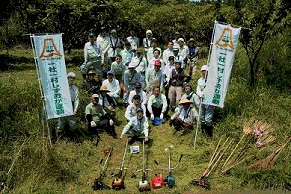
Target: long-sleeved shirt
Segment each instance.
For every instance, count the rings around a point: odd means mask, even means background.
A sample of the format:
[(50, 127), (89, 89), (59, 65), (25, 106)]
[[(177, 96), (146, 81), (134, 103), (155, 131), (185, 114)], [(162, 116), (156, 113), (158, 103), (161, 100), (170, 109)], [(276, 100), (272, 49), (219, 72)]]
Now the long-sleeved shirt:
[(147, 118), (145, 116), (140, 119), (137, 118), (137, 115), (130, 120), (124, 128), (122, 132), (123, 135), (127, 133), (129, 130), (133, 130), (133, 133), (136, 134), (140, 135), (144, 134), (145, 137), (148, 137), (149, 126)]
[(182, 56), (181, 57), (180, 61), (181, 60), (183, 62), (181, 66), (183, 68), (185, 68), (185, 60), (189, 52), (189, 48), (185, 45), (181, 46), (183, 47), (179, 47), (179, 51), (178, 55)]
[(134, 56), (134, 54), (131, 50), (127, 50), (125, 49), (121, 51), (120, 54), (122, 57), (122, 62), (125, 64), (129, 64)]
[(108, 59), (110, 57), (115, 57), (118, 53), (118, 49), (121, 45), (121, 42), (119, 38), (118, 37), (116, 38), (111, 36), (106, 38), (107, 46), (104, 51), (105, 54), (107, 51), (108, 55)]
[(105, 86), (106, 86), (107, 90), (111, 91), (107, 93), (109, 96), (114, 97), (115, 94), (119, 94), (120, 90), (120, 85), (118, 80), (114, 78), (113, 78), (111, 82), (107, 79), (103, 81), (102, 85)]
[(173, 51), (174, 50), (170, 50), (168, 47), (167, 49), (163, 51), (163, 60), (167, 65), (169, 61), (169, 57), (171, 56), (174, 56)]
[(74, 85), (70, 85), (69, 87), (70, 95), (73, 107), (73, 112), (77, 112), (77, 111), (79, 104), (79, 92), (78, 88)]
[(144, 105), (145, 104), (139, 104), (141, 105), (137, 106), (133, 103), (131, 105), (130, 103), (127, 107), (125, 114), (125, 116), (127, 120), (131, 120), (132, 118), (136, 116), (137, 113), (136, 112), (138, 108), (142, 108), (143, 110), (143, 115), (146, 115), (146, 109)]
[(152, 41), (153, 38), (144, 38), (143, 41), (143, 46), (145, 49), (146, 52), (148, 48), (149, 49), (151, 47)]
[(206, 85), (206, 79), (202, 77), (198, 80), (196, 91), (196, 94), (201, 98), (202, 98), (204, 93), (203, 92), (204, 89)]
[(115, 61), (113, 62), (112, 62), (111, 66), (111, 70), (113, 70), (115, 75), (120, 75), (125, 74), (123, 73), (127, 70), (127, 66), (125, 66), (123, 62), (120, 62), (119, 64)]
[(170, 85), (173, 86), (177, 86), (182, 87), (184, 82), (188, 82), (190, 81), (190, 77), (186, 71), (187, 70), (185, 70), (181, 68), (177, 69), (174, 69), (173, 68), (171, 77), (170, 81)]
[(186, 99), (190, 100), (191, 101), (196, 104), (197, 108), (199, 106), (200, 100), (198, 96), (193, 92), (188, 93), (190, 94), (184, 93), (183, 96), (182, 95), (181, 100)]
[(193, 124), (194, 120), (195, 119), (196, 119), (198, 115), (195, 113), (194, 108), (190, 106), (189, 106), (186, 110), (184, 106), (178, 108), (178, 111), (175, 112), (174, 115), (171, 116), (171, 120), (176, 119), (174, 118), (178, 118), (180, 119), (185, 123), (189, 124)]
[(148, 88), (151, 87), (158, 86), (160, 87), (160, 91), (162, 91), (164, 83), (164, 75), (162, 71), (161, 70), (157, 71), (154, 69), (148, 69), (148, 71), (146, 73), (146, 84)]
[(162, 108), (162, 113), (164, 113), (166, 111), (167, 107), (167, 100), (165, 95), (164, 94), (160, 94), (156, 97), (154, 94), (150, 96), (148, 102), (147, 106), (148, 110), (152, 115), (153, 113), (152, 108), (153, 106), (159, 108), (163, 107)]
[[(97, 123), (100, 121), (100, 117), (106, 114), (105, 110), (104, 110), (100, 104), (96, 104), (96, 105), (91, 102), (91, 103), (86, 106), (85, 110), (85, 114), (87, 119), (89, 118), (91, 119), (87, 121), (89, 122), (93, 120), (96, 124)], [(90, 115), (90, 117), (87, 116)]]
[(159, 60), (161, 63), (160, 70), (163, 71), (164, 71), (165, 64), (163, 60), (159, 58), (152, 57), (152, 58), (153, 59), (149, 60), (148, 69), (153, 69), (154, 67), (155, 61)]
[[(145, 105), (147, 102), (147, 96), (146, 94), (142, 89), (139, 94), (138, 92), (138, 94), (141, 98), (141, 99), (140, 103)], [(136, 90), (132, 90), (129, 95), (128, 99), (128, 103), (130, 103), (130, 104), (134, 102), (132, 101), (135, 94), (136, 96), (136, 93), (137, 95)]]
[(131, 50), (137, 50), (138, 47), (139, 49), (139, 40), (135, 35), (134, 37), (130, 36), (126, 38), (130, 43), (131, 45)]
[(103, 63), (103, 56), (101, 51), (100, 46), (95, 40), (93, 43), (89, 42), (86, 43), (84, 47), (84, 63), (87, 63), (89, 61), (102, 61)]
[(131, 62), (135, 64), (136, 65), (136, 69), (135, 69), (136, 71), (142, 73), (143, 75), (146, 71), (147, 67), (147, 62), (146, 58), (142, 55), (139, 57), (136, 56), (132, 58)]
[(170, 66), (171, 65), (167, 64), (164, 69), (165, 78), (167, 83), (169, 83), (170, 79), (172, 75), (172, 70), (175, 69), (175, 65), (174, 64)]
[(128, 92), (134, 89), (134, 84), (137, 82), (142, 82), (142, 78), (140, 73), (138, 73), (135, 69), (133, 73), (129, 70), (126, 70), (124, 73), (124, 77), (123, 75), (124, 80), (124, 84), (125, 88)]
[(153, 53), (155, 49), (157, 49), (161, 52), (160, 53), (158, 58), (160, 58), (162, 53), (161, 48), (157, 47), (153, 48), (155, 47), (150, 47), (147, 51), (146, 55), (147, 57), (148, 63), (150, 63), (150, 60), (154, 57)]

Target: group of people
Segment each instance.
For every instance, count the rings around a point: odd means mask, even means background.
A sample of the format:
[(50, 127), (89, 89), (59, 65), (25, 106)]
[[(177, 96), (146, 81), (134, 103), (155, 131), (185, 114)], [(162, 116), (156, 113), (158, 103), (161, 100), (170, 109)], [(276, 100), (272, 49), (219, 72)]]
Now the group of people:
[[(96, 37), (92, 32), (88, 36), (88, 41), (84, 47), (84, 62), (80, 69), (83, 78), (82, 87), (91, 97), (91, 103), (86, 106), (85, 114), (88, 125), (88, 131), (97, 137), (97, 144), (100, 139), (98, 134), (100, 130), (105, 130), (116, 139), (117, 137), (114, 127), (117, 120), (115, 110), (117, 106), (126, 106), (125, 117), (128, 121), (119, 137), (122, 139), (125, 134), (131, 134), (133, 142), (137, 137), (143, 137), (145, 142), (149, 140), (149, 119), (153, 125), (162, 125), (166, 120), (170, 119), (170, 126), (174, 126), (176, 130), (180, 131), (182, 135), (192, 130), (199, 117), (204, 131), (210, 136), (212, 135), (212, 128), (213, 106), (202, 104), (203, 98), (203, 92), (207, 76), (207, 65), (202, 66), (201, 71), (201, 77), (198, 81), (197, 85), (196, 94), (190, 82), (192, 73), (198, 59), (198, 52), (199, 48), (194, 46), (194, 38), (190, 39), (187, 46), (178, 32), (175, 33), (175, 39), (168, 42), (167, 48), (163, 51), (159, 48), (151, 30), (148, 29), (140, 47), (139, 40), (134, 34), (133, 30), (130, 31), (130, 36), (123, 41), (117, 36), (117, 31), (113, 29), (108, 36), (106, 28), (102, 28), (102, 32)], [(72, 103), (78, 104), (77, 100), (78, 96), (72, 91), (77, 89), (74, 82), (75, 76), (74, 72), (69, 72), (68, 77), (71, 93)], [(77, 111), (78, 105), (74, 105), (74, 111)], [(198, 117), (198, 109), (201, 115)], [(59, 123), (62, 123), (62, 119), (59, 119)], [(172, 116), (168, 115), (171, 110)], [(58, 129), (61, 130), (61, 124)]]

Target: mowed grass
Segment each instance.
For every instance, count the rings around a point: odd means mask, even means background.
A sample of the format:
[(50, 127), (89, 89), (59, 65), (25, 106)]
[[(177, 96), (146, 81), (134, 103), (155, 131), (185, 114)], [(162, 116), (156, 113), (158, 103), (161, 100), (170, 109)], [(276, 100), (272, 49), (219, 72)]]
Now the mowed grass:
[[(90, 96), (81, 90), (81, 76), (78, 68), (69, 64), (68, 71), (74, 71), (77, 75), (77, 85), (80, 90), (80, 97), (81, 101), (78, 113), (80, 119), (76, 133), (80, 135), (73, 142), (65, 139), (56, 141), (51, 147), (40, 131), (39, 114), (42, 105), (36, 70), (30, 69), (5, 71), (0, 74), (1, 113), (2, 121), (0, 164), (1, 177), (6, 178), (5, 174), (8, 170), (22, 142), (26, 140), (23, 148), (14, 165), (13, 169), (7, 178), (7, 186), (6, 191), (10, 193), (117, 193), (113, 190), (93, 191), (91, 187), (94, 179), (98, 177), (105, 160), (104, 149), (114, 148), (109, 161), (109, 165), (103, 182), (110, 186), (113, 179), (109, 174), (118, 172), (126, 143), (126, 139), (114, 139), (106, 133), (101, 134), (102, 140), (96, 148), (93, 140), (86, 135), (86, 124), (84, 120), (84, 113), (85, 107), (90, 101)], [(232, 149), (243, 134), (242, 127), (250, 119), (262, 120), (264, 122), (271, 123), (276, 132), (274, 135), (277, 139), (274, 145), (281, 145), (286, 137), (290, 137), (290, 125), (291, 121), (290, 114), (291, 101), (289, 96), (266, 88), (258, 88), (251, 91), (238, 75), (231, 80), (224, 109), (216, 108), (215, 115), (214, 137), (212, 142), (208, 142), (199, 130), (195, 151), (193, 145), (195, 130), (184, 136), (180, 136), (167, 122), (160, 126), (151, 126), (150, 133), (151, 142), (145, 145), (146, 155), (146, 168), (150, 169), (147, 173), (147, 180), (150, 181), (154, 174), (161, 174), (167, 177), (168, 153), (164, 150), (173, 144), (171, 155), (172, 166), (176, 165), (181, 154), (183, 154), (183, 158), (177, 168), (171, 172), (176, 181), (176, 186), (171, 189), (167, 187), (150, 191), (154, 193), (205, 193), (205, 189), (189, 184), (193, 179), (199, 180), (207, 166), (213, 152), (221, 136), (233, 138)], [(221, 174), (221, 166), (232, 150), (228, 149), (207, 180), (211, 186), (211, 190), (206, 193), (224, 193), (244, 191), (254, 193), (267, 189), (271, 193), (290, 190), (290, 150), (290, 145), (284, 149), (274, 166), (263, 172), (252, 172), (247, 170), (247, 165), (265, 157), (272, 153), (272, 147), (257, 148), (253, 144), (248, 152), (254, 157), (225, 174)], [(126, 189), (118, 192), (119, 193), (138, 193), (138, 182), (141, 178), (141, 172), (136, 173), (137, 179), (131, 178), (132, 173), (142, 168), (142, 152), (138, 154), (130, 154), (128, 149), (125, 160), (124, 167), (129, 169), (124, 171)], [(124, 115), (125, 108), (119, 107), (117, 113), (118, 125), (115, 132), (119, 135), (126, 123)], [(32, 58), (31, 50), (18, 48), (10, 54), (27, 58)], [(191, 80), (195, 89), (196, 83), (200, 75), (198, 70)], [(53, 130), (56, 126), (56, 120), (49, 120), (49, 128)], [(82, 54), (82, 50), (75, 50), (73, 56)], [(198, 69), (207, 61), (203, 58), (199, 64)], [(138, 141), (132, 145), (139, 145), (142, 151), (142, 143)], [(100, 159), (104, 159), (101, 165)], [(15, 119), (11, 116), (15, 114)], [(154, 161), (158, 161), (158, 166)]]

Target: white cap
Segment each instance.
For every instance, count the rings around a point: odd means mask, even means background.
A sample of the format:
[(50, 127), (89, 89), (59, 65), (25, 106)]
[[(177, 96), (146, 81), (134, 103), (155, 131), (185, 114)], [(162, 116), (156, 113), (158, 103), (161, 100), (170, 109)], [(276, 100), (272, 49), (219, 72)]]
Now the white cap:
[(111, 33), (117, 33), (117, 32), (114, 28), (113, 30), (112, 28)]
[(204, 65), (201, 67), (201, 71), (206, 70), (204, 71), (208, 71), (208, 65)]
[(67, 75), (67, 77), (76, 77), (75, 73), (73, 72), (69, 72)]
[(129, 63), (128, 68), (135, 68), (136, 67), (134, 63), (130, 62), (132, 63)]
[(146, 33), (147, 34), (152, 34), (152, 31), (151, 30), (147, 30)]
[(184, 42), (184, 39), (183, 38), (179, 38), (178, 41), (179, 43), (180, 41)]
[(93, 93), (92, 98), (99, 98), (99, 95), (98, 94), (94, 94)]

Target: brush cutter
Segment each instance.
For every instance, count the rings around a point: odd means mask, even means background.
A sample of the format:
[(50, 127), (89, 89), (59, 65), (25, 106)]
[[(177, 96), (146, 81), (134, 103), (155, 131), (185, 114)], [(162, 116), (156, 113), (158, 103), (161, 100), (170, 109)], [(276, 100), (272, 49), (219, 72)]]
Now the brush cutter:
[[(144, 140), (143, 142), (143, 154), (142, 169), (137, 170), (136, 172), (142, 171), (142, 178), (139, 182), (138, 184), (138, 188), (140, 192), (146, 191), (150, 191), (151, 187), (150, 189), (150, 184), (146, 179), (146, 171), (150, 170), (151, 169), (146, 169), (145, 166), (145, 151)], [(134, 173), (133, 172), (132, 177), (136, 177)]]
[(125, 189), (124, 181), (124, 177), (122, 175), (124, 169), (127, 169), (125, 168), (124, 167), (124, 162), (127, 150), (128, 145), (128, 141), (127, 140), (126, 145), (123, 156), (122, 162), (120, 168), (118, 168), (119, 170), (118, 174), (113, 176), (117, 176), (116, 177), (112, 182), (112, 188), (116, 190)]
[[(175, 186), (175, 179), (172, 175), (172, 170), (176, 168), (180, 162), (183, 156), (183, 154), (181, 154), (177, 164), (173, 167), (171, 167), (171, 153), (170, 151), (173, 146), (172, 144), (169, 148), (165, 149), (165, 151), (169, 151), (168, 154), (169, 157), (168, 162), (168, 166), (167, 171), (168, 169), (168, 174), (166, 178), (165, 178), (163, 183), (162, 183), (159, 181), (156, 180), (161, 180), (163, 179), (161, 175), (160, 174), (160, 178), (156, 177), (158, 176), (153, 177), (153, 180), (156, 181), (151, 183), (154, 185), (153, 188), (155, 187), (158, 188), (163, 187), (158, 185), (164, 185), (169, 187), (172, 188)], [(156, 160), (155, 162), (157, 164), (158, 164)]]
[[(98, 178), (95, 178), (94, 180), (93, 187), (92, 185), (93, 190), (98, 190), (109, 189), (110, 187), (106, 185), (102, 182), (102, 180), (105, 176), (105, 172), (108, 166), (107, 165), (108, 162), (112, 152), (113, 148), (112, 146), (110, 150), (106, 150), (106, 153), (105, 151), (103, 152), (107, 155), (106, 160)], [(103, 159), (100, 161), (100, 165), (102, 163)]]

